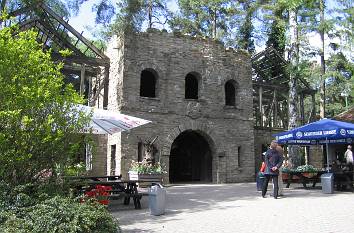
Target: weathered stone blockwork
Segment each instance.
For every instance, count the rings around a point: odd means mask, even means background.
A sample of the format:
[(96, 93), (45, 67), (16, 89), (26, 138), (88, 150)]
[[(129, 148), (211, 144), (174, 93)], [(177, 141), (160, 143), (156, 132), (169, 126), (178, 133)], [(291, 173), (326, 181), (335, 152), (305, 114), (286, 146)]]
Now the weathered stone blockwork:
[[(107, 53), (111, 60), (109, 86), (109, 100), (108, 109), (149, 120), (153, 122), (128, 132), (124, 132), (108, 137), (108, 147), (116, 143), (116, 173), (127, 175), (131, 160), (137, 160), (138, 154), (138, 137), (146, 139), (159, 136), (156, 143), (160, 160), (169, 170), (169, 157), (172, 143), (180, 133), (186, 130), (194, 130), (202, 135), (210, 146), (212, 155), (212, 182), (240, 182), (253, 180), (255, 168), (252, 105), (251, 62), (248, 54), (241, 51), (227, 50), (220, 44), (213, 41), (193, 38), (155, 31), (143, 33), (126, 35), (120, 38), (114, 38), (110, 44)], [(139, 93), (141, 72), (145, 69), (152, 69), (157, 72), (156, 98), (141, 97)], [(197, 72), (201, 77), (198, 100), (185, 99), (185, 77), (190, 72)], [(236, 106), (225, 106), (225, 83), (230, 80), (234, 80), (237, 84), (236, 93)], [(110, 152), (108, 148), (107, 159), (107, 174), (110, 170)], [(167, 173), (164, 182), (169, 182)]]
[(97, 146), (92, 149), (93, 154), (92, 157), (91, 163), (92, 169), (90, 172), (93, 174), (105, 174), (107, 169), (106, 155), (107, 151), (107, 136), (105, 135), (94, 135), (92, 139), (95, 141)]

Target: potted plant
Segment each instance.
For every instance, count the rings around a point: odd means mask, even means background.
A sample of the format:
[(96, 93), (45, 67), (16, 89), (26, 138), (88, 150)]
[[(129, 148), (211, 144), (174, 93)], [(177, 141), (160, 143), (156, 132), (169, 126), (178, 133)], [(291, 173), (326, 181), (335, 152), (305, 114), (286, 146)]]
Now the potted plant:
[(306, 177), (311, 178), (316, 175), (319, 170), (319, 169), (316, 168), (311, 165), (301, 165), (303, 166), (298, 166), (295, 170), (297, 171), (295, 172), (300, 172)]
[(151, 181), (160, 181), (162, 180), (162, 176), (165, 172), (160, 163), (158, 162), (153, 163), (155, 164), (143, 162), (138, 162), (133, 160), (129, 171), (129, 179), (132, 180), (138, 180), (142, 181), (146, 180)]

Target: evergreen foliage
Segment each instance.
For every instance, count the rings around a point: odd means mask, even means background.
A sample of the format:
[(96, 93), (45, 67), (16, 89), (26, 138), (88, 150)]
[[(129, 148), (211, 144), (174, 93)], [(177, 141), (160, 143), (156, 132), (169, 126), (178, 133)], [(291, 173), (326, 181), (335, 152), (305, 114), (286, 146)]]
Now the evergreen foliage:
[(243, 14), (242, 24), (240, 25), (236, 45), (236, 47), (246, 50), (251, 54), (255, 52), (255, 47), (253, 35), (254, 33), (254, 26), (252, 22), (254, 19), (253, 15), (254, 17), (255, 12), (257, 9), (257, 5), (255, 1), (245, 0), (241, 0), (240, 2), (242, 6)]
[(170, 23), (172, 30), (180, 31), (184, 34), (188, 34), (192, 36), (203, 36), (223, 41), (231, 37), (231, 34), (236, 25), (237, 15), (239, 11), (239, 5), (237, 1), (225, 0), (178, 0), (178, 4), (180, 9), (180, 14), (176, 15)]

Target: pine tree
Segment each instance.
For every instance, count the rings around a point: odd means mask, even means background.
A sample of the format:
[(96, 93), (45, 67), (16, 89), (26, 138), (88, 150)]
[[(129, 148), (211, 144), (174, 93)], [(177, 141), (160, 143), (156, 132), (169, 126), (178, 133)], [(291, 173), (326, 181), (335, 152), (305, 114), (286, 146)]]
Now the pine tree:
[(272, 10), (272, 15), (271, 20), (272, 18), (272, 23), (270, 29), (268, 29), (268, 39), (266, 43), (267, 46), (272, 46), (283, 56), (284, 56), (286, 41), (286, 21), (287, 19), (285, 15), (285, 6), (282, 4), (277, 4)]
[(242, 24), (240, 25), (237, 42), (236, 46), (243, 49), (247, 50), (250, 54), (254, 53), (255, 49), (255, 46), (253, 36), (254, 27), (252, 22), (254, 13), (257, 9), (257, 5), (255, 1), (249, 0), (240, 0), (242, 1), (238, 1), (241, 3), (244, 14), (244, 18), (242, 20)]
[(196, 35), (209, 37), (215, 39), (221, 40), (229, 36), (235, 26), (235, 17), (238, 11), (238, 4), (236, 1), (228, 0), (178, 0), (178, 4), (180, 9), (180, 15), (176, 15), (170, 23), (172, 30), (180, 31), (185, 34), (188, 34), (192, 36)]

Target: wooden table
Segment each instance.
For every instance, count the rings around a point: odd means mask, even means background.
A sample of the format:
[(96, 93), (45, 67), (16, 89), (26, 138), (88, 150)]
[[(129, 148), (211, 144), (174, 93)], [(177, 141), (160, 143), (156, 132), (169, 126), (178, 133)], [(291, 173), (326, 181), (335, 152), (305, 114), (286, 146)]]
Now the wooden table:
[(64, 176), (65, 179), (76, 180), (74, 179), (85, 180), (97, 181), (106, 180), (120, 180), (122, 177), (122, 175), (110, 175), (108, 176)]
[(148, 194), (139, 192), (137, 187), (139, 182), (148, 182), (155, 183), (157, 182), (153, 180), (149, 181), (145, 180), (141, 181), (137, 180), (108, 180), (104, 181), (100, 180), (102, 181), (90, 181), (86, 183), (93, 188), (96, 185), (112, 186), (112, 191), (110, 191), (109, 199), (110, 198), (119, 197), (123, 196), (124, 198), (124, 204), (129, 206), (130, 200), (131, 197), (133, 200), (135, 209), (141, 209), (141, 205), (140, 201), (143, 195), (144, 196)]
[(112, 187), (112, 190), (108, 192), (110, 193), (108, 197), (111, 199), (118, 197), (124, 197), (124, 204), (128, 206), (130, 202), (130, 198), (132, 198), (134, 203), (135, 209), (140, 209), (141, 205), (140, 201), (142, 197), (148, 193), (142, 193), (138, 191), (138, 184), (142, 182), (156, 183), (156, 180), (137, 180), (121, 179), (122, 175), (117, 175), (115, 176), (68, 176), (63, 178), (71, 180), (78, 180), (80, 181), (75, 183), (75, 188), (83, 193), (83, 192), (92, 190), (98, 185), (108, 186)]
[[(286, 188), (289, 188), (291, 183), (293, 183), (297, 182), (302, 183), (304, 188), (307, 188), (307, 184), (312, 182), (312, 187), (315, 187), (316, 184), (321, 182), (320, 179), (321, 175), (327, 172), (323, 171), (319, 171), (315, 173), (317, 174), (311, 177), (308, 177), (303, 174), (307, 173), (309, 172), (299, 172), (291, 171), (289, 172), (283, 172), (283, 174), (288, 174), (288, 179), (284, 180), (287, 183)], [(299, 178), (300, 179), (295, 179), (295, 176)]]
[(104, 181), (89, 181), (88, 184), (89, 185), (93, 188), (97, 185), (111, 186), (113, 188), (110, 192), (109, 198), (124, 196), (124, 204), (127, 205), (130, 203), (130, 198), (133, 198), (135, 209), (140, 209), (141, 207), (140, 200), (142, 196), (138, 191), (137, 187), (137, 183), (136, 181), (124, 180), (108, 180)]

